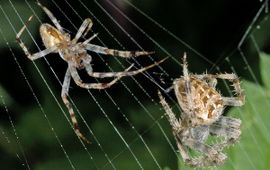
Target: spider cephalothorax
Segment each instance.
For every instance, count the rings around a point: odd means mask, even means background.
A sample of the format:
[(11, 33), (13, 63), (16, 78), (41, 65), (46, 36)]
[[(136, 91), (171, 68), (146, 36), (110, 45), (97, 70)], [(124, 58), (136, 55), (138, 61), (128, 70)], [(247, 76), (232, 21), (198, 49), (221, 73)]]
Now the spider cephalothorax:
[[(64, 31), (62, 27), (54, 16), (47, 8), (43, 6), (38, 2), (38, 5), (41, 7), (51, 20), (55, 26), (45, 23), (40, 26), (40, 34), (44, 45), (46, 49), (37, 53), (31, 54), (28, 50), (24, 43), (21, 41), (20, 37), (26, 28), (25, 24), (17, 34), (16, 38), (20, 46), (23, 50), (27, 57), (31, 60), (35, 60), (39, 58), (43, 57), (50, 53), (59, 53), (62, 59), (66, 61), (68, 65), (64, 81), (62, 87), (62, 94), (61, 92), (62, 99), (69, 111), (73, 125), (75, 131), (78, 136), (88, 142), (88, 140), (80, 133), (74, 111), (68, 99), (68, 94), (70, 82), (72, 78), (78, 86), (88, 89), (103, 89), (111, 87), (114, 84), (123, 76), (130, 76), (135, 75), (153, 67), (163, 62), (165, 59), (153, 64), (137, 70), (129, 71), (133, 65), (132, 65), (122, 72), (94, 72), (91, 64), (92, 58), (87, 52), (86, 50), (101, 54), (117, 56), (125, 58), (130, 58), (139, 56), (144, 55), (149, 55), (154, 52), (138, 51), (122, 51), (108, 48), (96, 45), (90, 43), (90, 41), (98, 35), (96, 34), (82, 42), (77, 42), (80, 38), (88, 33), (92, 26), (92, 20), (89, 18), (85, 19), (74, 38), (72, 40), (69, 34)], [(85, 69), (89, 76), (99, 78), (114, 77), (114, 79), (107, 83), (84, 83), (81, 79), (76, 69)], [(28, 22), (32, 19), (32, 15), (28, 21)]]
[[(180, 78), (175, 80), (173, 84), (174, 91), (181, 109), (183, 111), (179, 119), (174, 114), (168, 104), (162, 96), (160, 92), (158, 93), (162, 104), (166, 112), (166, 115), (172, 127), (174, 136), (176, 140), (179, 151), (182, 156), (185, 163), (194, 167), (203, 167), (219, 165), (225, 162), (226, 156), (222, 151), (224, 147), (226, 147), (238, 141), (241, 133), (240, 128), (241, 120), (234, 118), (222, 116), (223, 111), (226, 106), (240, 106), (244, 104), (245, 99), (238, 77), (234, 74), (219, 74), (215, 75), (209, 74), (204, 74), (198, 75), (189, 73), (187, 68), (186, 55), (183, 56), (183, 76)], [(217, 82), (217, 78), (222, 79), (226, 79), (232, 82), (236, 93), (236, 97), (224, 97), (215, 89)], [(223, 141), (219, 143), (209, 144), (207, 142), (209, 135), (222, 137)], [(188, 148), (201, 153), (201, 156), (193, 158), (189, 153)]]

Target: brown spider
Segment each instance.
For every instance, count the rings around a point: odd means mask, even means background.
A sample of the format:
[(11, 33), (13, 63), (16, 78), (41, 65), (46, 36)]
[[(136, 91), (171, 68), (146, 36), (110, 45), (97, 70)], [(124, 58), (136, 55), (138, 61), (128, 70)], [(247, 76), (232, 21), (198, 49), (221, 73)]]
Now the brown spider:
[[(245, 101), (245, 97), (241, 88), (238, 77), (234, 74), (216, 74), (218, 75), (204, 74), (198, 75), (189, 73), (187, 67), (186, 54), (184, 54), (183, 61), (183, 76), (175, 80), (174, 79), (173, 88), (179, 104), (183, 112), (178, 120), (160, 92), (158, 94), (162, 105), (166, 112), (166, 115), (172, 127), (173, 134), (177, 143), (178, 148), (183, 159), (186, 164), (195, 167), (205, 167), (219, 165), (223, 163), (227, 157), (222, 151), (224, 147), (231, 145), (238, 141), (241, 133), (240, 128), (241, 120), (234, 118), (222, 116), (225, 106), (242, 106)], [(226, 79), (232, 82), (237, 96), (235, 97), (223, 97), (215, 88), (217, 82), (217, 78), (222, 79)], [(209, 135), (223, 137), (221, 143), (209, 144), (206, 143)], [(188, 148), (200, 152), (201, 156), (192, 158), (188, 151)]]
[[(92, 58), (88, 53), (87, 55), (87, 50), (102, 54), (118, 56), (125, 58), (129, 58), (144, 55), (149, 55), (154, 52), (138, 51), (121, 51), (100, 46), (89, 43), (89, 42), (98, 35), (96, 34), (82, 42), (78, 42), (79, 38), (84, 35), (86, 35), (91, 28), (93, 24), (90, 18), (85, 19), (78, 31), (74, 39), (71, 40), (70, 35), (65, 32), (57, 20), (51, 12), (45, 7), (38, 2), (37, 3), (43, 10), (48, 16), (55, 26), (45, 23), (40, 26), (40, 34), (44, 45), (46, 49), (37, 53), (31, 54), (28, 50), (24, 43), (21, 41), (20, 37), (26, 28), (26, 23), (22, 28), (17, 34), (16, 38), (20, 46), (23, 50), (27, 57), (31, 60), (35, 60), (45, 56), (50, 53), (58, 53), (62, 59), (68, 63), (68, 67), (65, 76), (64, 82), (63, 82), (61, 95), (64, 103), (68, 109), (73, 125), (76, 134), (82, 139), (89, 143), (89, 142), (82, 134), (79, 129), (74, 110), (73, 110), (72, 106), (68, 100), (68, 94), (70, 83), (71, 77), (78, 86), (83, 88), (90, 89), (103, 89), (108, 88), (117, 82), (121, 77), (126, 76), (130, 76), (135, 75), (162, 63), (165, 59), (162, 60), (153, 64), (137, 70), (129, 71), (133, 65), (132, 65), (122, 72), (94, 72), (91, 65)], [(108, 83), (84, 83), (81, 79), (76, 69), (85, 69), (89, 76), (97, 78), (116, 77)], [(32, 18), (32, 15), (28, 21), (29, 23)]]

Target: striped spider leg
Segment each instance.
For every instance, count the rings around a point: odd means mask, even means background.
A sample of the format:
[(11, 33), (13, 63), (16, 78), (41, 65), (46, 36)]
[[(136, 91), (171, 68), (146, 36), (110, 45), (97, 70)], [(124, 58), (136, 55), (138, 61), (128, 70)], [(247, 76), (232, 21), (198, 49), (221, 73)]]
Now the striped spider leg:
[[(44, 6), (38, 2), (36, 3), (40, 6), (50, 19), (54, 25), (54, 26), (47, 23), (43, 23), (40, 27), (40, 35), (42, 39), (45, 49), (37, 53), (31, 54), (26, 46), (20, 37), (26, 28), (26, 26), (32, 18), (32, 15), (27, 22), (16, 35), (16, 39), (22, 49), (27, 57), (32, 61), (43, 57), (51, 53), (58, 53), (63, 60), (67, 62), (68, 66), (62, 88), (62, 94), (61, 92), (62, 99), (69, 111), (74, 130), (78, 137), (82, 139), (87, 142), (89, 142), (80, 131), (78, 125), (73, 108), (68, 99), (68, 94), (71, 77), (79, 87), (87, 89), (105, 89), (110, 87), (114, 84), (121, 78), (125, 76), (132, 76), (143, 72), (164, 62), (166, 58), (155, 63), (137, 70), (130, 71), (133, 65), (129, 66), (128, 68), (121, 72), (95, 72), (91, 66), (92, 58), (87, 52), (87, 50), (102, 54), (122, 57), (129, 58), (152, 54), (154, 52), (138, 51), (124, 51), (112, 49), (96, 45), (90, 43), (91, 40), (97, 36), (97, 34), (95, 34), (89, 38), (82, 42), (78, 42), (81, 37), (86, 35), (91, 28), (93, 24), (90, 18), (85, 19), (79, 29), (74, 38), (72, 40), (70, 34), (66, 33), (53, 14)], [(81, 79), (79, 75), (77, 70), (81, 69), (85, 69), (89, 76), (97, 78), (111, 77), (115, 79), (107, 83), (84, 83)]]

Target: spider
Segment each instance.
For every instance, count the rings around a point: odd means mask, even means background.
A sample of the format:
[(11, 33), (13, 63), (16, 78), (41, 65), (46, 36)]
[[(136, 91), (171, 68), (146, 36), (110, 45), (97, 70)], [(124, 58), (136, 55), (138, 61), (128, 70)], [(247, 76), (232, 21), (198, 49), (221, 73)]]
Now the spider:
[[(80, 27), (78, 31), (73, 39), (70, 38), (70, 34), (66, 33), (53, 14), (44, 6), (38, 2), (37, 3), (43, 10), (54, 24), (54, 26), (47, 23), (43, 23), (40, 27), (40, 35), (42, 39), (44, 45), (46, 49), (36, 53), (31, 54), (23, 42), (20, 38), (23, 32), (26, 28), (26, 24), (23, 26), (16, 36), (17, 41), (27, 57), (31, 60), (35, 60), (43, 57), (51, 53), (58, 53), (62, 59), (68, 63), (68, 67), (65, 76), (62, 87), (61, 97), (69, 112), (73, 126), (75, 132), (80, 138), (89, 143), (89, 142), (83, 135), (80, 131), (78, 125), (73, 108), (68, 99), (68, 94), (71, 78), (72, 78), (79, 87), (87, 89), (105, 89), (110, 87), (118, 81), (121, 77), (126, 76), (130, 76), (135, 75), (153, 67), (158, 65), (163, 62), (166, 58), (146, 67), (133, 71), (129, 71), (133, 65), (132, 65), (122, 72), (94, 72), (91, 65), (92, 58), (87, 52), (87, 50), (97, 53), (121, 57), (126, 58), (130, 58), (139, 56), (144, 55), (149, 55), (154, 52), (138, 51), (122, 51), (108, 48), (88, 43), (98, 35), (95, 34), (89, 38), (82, 42), (78, 42), (79, 38), (86, 35), (91, 28), (93, 24), (90, 18), (85, 19)], [(115, 77), (113, 80), (107, 83), (84, 83), (81, 79), (76, 69), (85, 69), (89, 76), (97, 78)], [(31, 15), (27, 22), (31, 22), (32, 16)]]
[[(183, 61), (183, 76), (174, 80), (172, 88), (173, 88), (181, 109), (183, 112), (178, 120), (159, 90), (158, 93), (161, 104), (166, 112), (165, 114), (172, 127), (173, 134), (177, 144), (180, 153), (185, 163), (186, 164), (193, 167), (203, 167), (214, 166), (223, 164), (227, 156), (222, 152), (223, 148), (233, 144), (238, 141), (241, 133), (240, 129), (241, 121), (242, 120), (230, 117), (222, 116), (223, 111), (226, 106), (242, 106), (246, 100), (240, 85), (239, 78), (234, 74), (219, 74), (215, 75), (209, 74), (202, 74), (198, 75), (189, 73), (187, 67), (186, 54), (184, 54)], [(215, 89), (218, 77), (220, 79), (225, 79), (232, 82), (237, 97), (224, 97)], [(209, 135), (222, 137), (222, 141), (220, 143), (210, 144), (206, 144)], [(200, 156), (193, 156), (189, 153), (188, 148), (196, 152), (200, 152)]]

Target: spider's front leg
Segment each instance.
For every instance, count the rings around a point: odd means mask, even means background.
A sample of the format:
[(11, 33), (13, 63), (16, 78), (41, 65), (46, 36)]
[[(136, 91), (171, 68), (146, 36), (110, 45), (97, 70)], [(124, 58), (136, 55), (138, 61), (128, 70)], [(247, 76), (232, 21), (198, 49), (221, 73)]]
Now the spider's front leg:
[(238, 76), (234, 74), (233, 73), (231, 74), (220, 74), (216, 75), (216, 78), (225, 79), (226, 79), (232, 82), (233, 84), (234, 90), (237, 96), (235, 97), (223, 97), (224, 105), (235, 106), (240, 106), (244, 105), (245, 101), (245, 96), (243, 91), (240, 86), (240, 82)]
[(190, 159), (189, 155), (188, 154), (187, 150), (183, 145), (181, 141), (180, 139), (179, 141), (178, 135), (180, 131), (181, 127), (181, 125), (180, 123), (171, 109), (167, 102), (166, 102), (164, 97), (162, 96), (160, 91), (158, 91), (158, 95), (160, 99), (160, 102), (163, 107), (165, 111), (166, 116), (171, 125), (173, 130), (173, 134), (177, 144), (177, 146), (182, 157), (185, 162), (189, 161)]
[(38, 1), (37, 2), (37, 3), (43, 10), (54, 24), (58, 30), (62, 33), (65, 33), (63, 30), (62, 26), (60, 25), (56, 18), (49, 9), (48, 9), (44, 6)]
[(145, 55), (150, 55), (154, 53), (153, 51), (149, 52), (145, 51), (126, 51), (111, 49), (104, 47), (96, 45), (90, 43), (86, 44), (82, 43), (84, 44), (86, 49), (90, 51), (94, 51), (92, 52), (108, 55), (117, 56), (125, 58), (129, 58)]
[[(186, 93), (187, 99), (188, 109), (189, 107), (192, 111), (194, 109), (192, 96), (191, 93), (191, 87), (190, 76), (188, 70), (188, 66), (186, 53), (184, 53), (183, 60), (183, 66), (182, 64), (183, 70), (183, 76), (185, 84), (184, 87)], [(179, 88), (176, 88), (174, 89), (178, 91), (174, 94), (179, 94), (178, 89)]]
[(22, 34), (25, 30), (26, 28), (26, 24), (27, 26), (28, 22), (30, 22), (33, 16), (30, 16), (28, 20), (17, 34), (16, 36), (16, 40), (24, 52), (27, 57), (31, 60), (32, 60), (32, 61), (40, 58), (45, 56), (50, 53), (55, 52), (57, 50), (57, 46), (53, 46), (51, 47), (36, 53), (32, 54), (30, 53), (28, 49), (24, 43), (21, 39), (22, 38), (20, 38)]
[(166, 116), (172, 127), (173, 131), (179, 131), (181, 127), (181, 124), (180, 123), (171, 109), (169, 105), (166, 101), (164, 97), (162, 96), (160, 91), (158, 91), (158, 95), (160, 99), (160, 102), (163, 107), (165, 111)]
[[(72, 77), (77, 85), (80, 87), (87, 89), (105, 89), (110, 87), (123, 77), (124, 76), (119, 76), (114, 79), (108, 83), (83, 83), (83, 82), (80, 77), (75, 67), (70, 65), (69, 63), (69, 67), (68, 68), (70, 72)], [(130, 70), (132, 68), (132, 64), (130, 67), (125, 70), (126, 71)]]
[[(85, 68), (89, 76), (98, 78), (115, 77), (132, 76), (143, 72), (149, 69), (158, 65), (166, 60), (168, 58), (165, 58), (153, 64), (142, 68), (137, 70), (131, 71), (115, 72), (93, 72), (92, 67), (90, 64), (86, 65), (86, 67)], [(131, 67), (134, 65), (129, 66)]]
[(64, 103), (68, 109), (70, 115), (74, 130), (77, 136), (79, 137), (88, 143), (90, 143), (84, 136), (80, 131), (78, 125), (77, 119), (76, 118), (75, 113), (73, 109), (71, 104), (68, 99), (68, 94), (70, 85), (71, 75), (69, 70), (67, 69), (64, 80), (62, 88), (61, 96)]
[(199, 79), (204, 80), (206, 80), (207, 84), (211, 87), (215, 88), (217, 84), (217, 82), (216, 75), (208, 74), (202, 74), (198, 75), (192, 75)]

